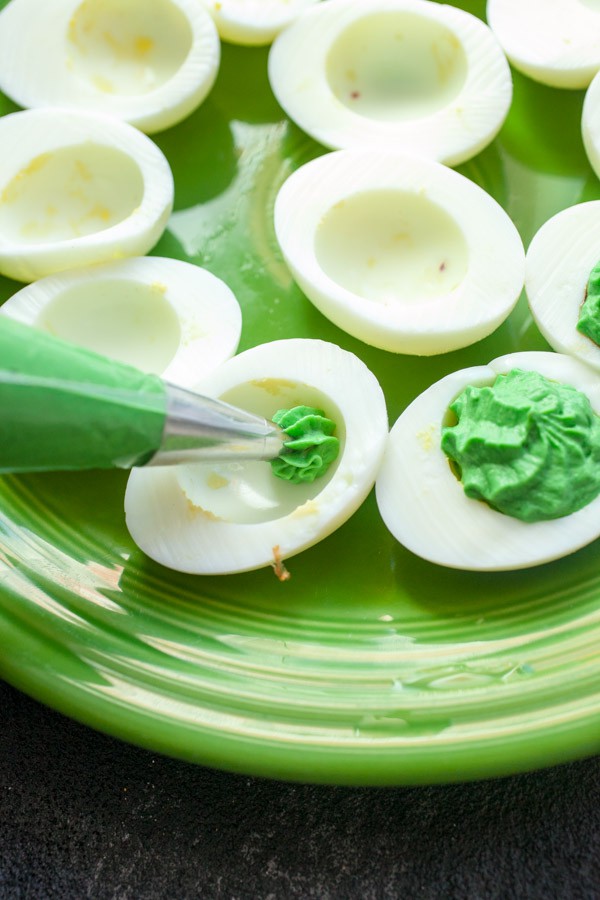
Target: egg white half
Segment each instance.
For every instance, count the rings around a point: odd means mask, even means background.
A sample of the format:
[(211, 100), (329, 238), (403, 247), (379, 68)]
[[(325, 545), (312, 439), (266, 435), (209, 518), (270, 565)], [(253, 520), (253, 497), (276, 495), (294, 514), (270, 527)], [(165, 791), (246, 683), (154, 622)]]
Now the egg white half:
[(515, 68), (537, 81), (554, 87), (576, 89), (587, 87), (600, 67), (600, 6), (596, 0), (487, 0), (487, 21)]
[(535, 322), (546, 339), (555, 350), (578, 358), (600, 372), (600, 347), (576, 328), (581, 306), (585, 299), (587, 283), (592, 269), (600, 262), (600, 201), (592, 201), (563, 210), (546, 222), (534, 237), (527, 252), (525, 286), (530, 308)]
[(539, 372), (549, 379), (573, 386), (587, 395), (595, 412), (600, 414), (600, 381), (590, 368), (565, 355), (548, 352), (525, 352), (510, 354), (493, 360), (489, 365), (464, 369), (449, 375), (434, 384), (413, 401), (401, 415), (392, 429), (376, 487), (377, 502), (384, 522), (396, 539), (414, 553), (436, 564), (460, 569), (482, 571), (508, 570), (534, 566), (568, 555), (600, 536), (600, 497), (572, 515), (552, 520), (528, 523), (493, 510), (484, 502), (468, 498), (440, 446), (442, 426), (446, 424), (449, 404), (469, 385), (480, 386), (492, 384), (498, 374), (504, 374), (515, 368)]
[(387, 147), (455, 165), (478, 153), (494, 138), (506, 117), (512, 97), (512, 82), (506, 57), (488, 27), (479, 19), (457, 8), (424, 0), (329, 0), (307, 11), (275, 40), (269, 57), (269, 79), (276, 98), (287, 114), (303, 129), (328, 148), (344, 148), (356, 146)]
[(185, 117), (205, 99), (216, 78), (220, 57), (220, 45), (214, 22), (198, 0), (129, 0), (13, 0), (0, 14), (0, 88), (22, 106), (34, 108), (48, 106), (72, 107), (114, 115), (149, 133), (167, 128)]
[(375, 480), (387, 438), (387, 418), (384, 397), (376, 378), (356, 356), (332, 344), (308, 339), (290, 339), (257, 346), (229, 360), (197, 386), (197, 391), (270, 419), (276, 410), (305, 404), (323, 409), (336, 423), (340, 446), (339, 457), (326, 474), (311, 485), (294, 485), (273, 476), (269, 462), (245, 462), (134, 470), (130, 475), (125, 498), (126, 523), (135, 542), (151, 558), (168, 567), (195, 574), (223, 574), (257, 569), (294, 555), (321, 540), (346, 521), (365, 499)]
[(482, 189), (464, 177), (440, 164), (395, 153), (363, 149), (338, 151), (309, 162), (291, 175), (282, 187), (275, 202), (275, 231), (282, 251), (296, 281), (315, 306), (334, 323), (362, 341), (389, 351), (425, 355), (441, 353), (463, 347), (488, 335), (507, 317), (522, 291), (524, 276), (524, 251), (518, 232), (505, 211)]
[(194, 265), (169, 258), (139, 257), (102, 265), (77, 269), (42, 279), (16, 293), (0, 309), (0, 313), (147, 372), (160, 375), (173, 384), (189, 388), (235, 353), (241, 332), (241, 310), (234, 295), (225, 283), (209, 272)]
[(146, 254), (161, 236), (172, 208), (174, 189), (172, 174), (166, 158), (151, 140), (131, 126), (112, 117), (70, 110), (49, 108), (15, 113), (0, 119), (0, 273), (21, 281), (30, 281), (73, 267)]
[(221, 38), (228, 42), (244, 45), (265, 45), (271, 43), (276, 36), (307, 8), (320, 0), (202, 0), (203, 4), (214, 20)]
[(586, 94), (582, 114), (582, 135), (585, 149), (590, 163), (596, 174), (600, 179), (600, 72), (592, 82)]

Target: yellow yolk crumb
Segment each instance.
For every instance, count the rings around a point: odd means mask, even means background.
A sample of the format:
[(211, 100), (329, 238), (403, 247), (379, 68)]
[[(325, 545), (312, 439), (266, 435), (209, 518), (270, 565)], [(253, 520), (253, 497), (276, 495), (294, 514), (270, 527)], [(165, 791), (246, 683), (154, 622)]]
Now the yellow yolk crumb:
[(435, 424), (432, 425), (416, 434), (417, 439), (425, 451), (431, 451), (433, 447), (438, 445), (435, 439), (437, 429)]
[(25, 167), (16, 174), (6, 186), (0, 196), (0, 202), (5, 203), (13, 202), (18, 196), (23, 183), (26, 178), (42, 169), (50, 158), (50, 153), (43, 153), (36, 157)]
[(154, 41), (150, 38), (146, 36), (140, 36), (135, 39), (134, 44), (134, 48), (136, 55), (143, 56), (147, 54), (151, 51), (154, 46)]
[(263, 379), (257, 379), (250, 382), (253, 385), (264, 390), (271, 395), (276, 396), (286, 389), (294, 389), (298, 387), (297, 383), (283, 379), (269, 378), (265, 378)]
[(210, 474), (207, 480), (208, 487), (212, 490), (217, 490), (221, 489), (229, 484), (229, 480), (225, 478), (217, 473), (214, 472)]

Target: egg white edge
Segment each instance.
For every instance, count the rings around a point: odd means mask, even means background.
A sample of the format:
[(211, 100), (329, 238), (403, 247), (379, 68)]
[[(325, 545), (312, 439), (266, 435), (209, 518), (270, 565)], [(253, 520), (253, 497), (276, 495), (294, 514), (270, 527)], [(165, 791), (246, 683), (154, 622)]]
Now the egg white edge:
[(576, 329), (580, 310), (591, 271), (600, 261), (600, 201), (591, 201), (563, 210), (547, 221), (534, 236), (526, 255), (525, 288), (531, 313), (542, 334), (555, 350), (575, 357), (600, 372), (600, 347)]
[[(596, 413), (600, 413), (600, 381), (590, 368), (567, 356), (550, 352), (532, 351), (505, 355), (494, 360), (487, 366), (468, 368), (451, 374), (432, 385), (409, 405), (392, 428), (376, 487), (376, 497), (383, 520), (396, 539), (414, 553), (435, 564), (472, 571), (491, 571), (512, 570), (539, 565), (570, 554), (600, 537), (600, 496), (582, 509), (567, 517), (534, 523), (527, 523), (495, 511), (482, 502), (468, 498), (440, 446), (442, 424), (449, 405), (467, 385), (482, 386), (514, 368), (536, 371), (552, 380), (572, 385), (587, 394)], [(440, 413), (429, 413), (431, 401), (435, 403)], [(401, 522), (396, 521), (394, 513), (401, 510)]]
[[(159, 131), (171, 126), (191, 113), (208, 95), (218, 74), (220, 59), (220, 41), (212, 18), (198, 0), (169, 0), (184, 14), (192, 33), (192, 46), (183, 63), (173, 76), (154, 90), (138, 95), (105, 94), (71, 72), (68, 62), (71, 53), (67, 40), (69, 23), (83, 0), (71, 0), (42, 4), (37, 0), (13, 0), (0, 14), (0, 88), (22, 106), (32, 108), (61, 106), (115, 116), (148, 133)], [(45, 60), (44, 80), (40, 89), (36, 68), (28, 67), (25, 84), (21, 78), (22, 60), (39, 58), (41, 54)], [(15, 42), (15, 34), (19, 34), (19, 40)]]
[(17, 280), (29, 281), (73, 267), (103, 262), (116, 258), (142, 255), (152, 248), (163, 232), (172, 209), (174, 197), (174, 182), (170, 167), (162, 151), (147, 137), (132, 126), (113, 117), (63, 108), (45, 108), (13, 113), (0, 118), (0, 142), (5, 149), (0, 161), (0, 191), (21, 171), (39, 156), (65, 148), (90, 142), (118, 150), (134, 161), (139, 168), (143, 183), (143, 196), (140, 204), (129, 216), (112, 226), (87, 235), (64, 240), (34, 243), (19, 243), (0, 237), (0, 271)]
[[(600, 26), (600, 16), (575, 0), (554, 0), (554, 8), (549, 10), (547, 0), (488, 0), (486, 14), (488, 23), (514, 67), (532, 79), (549, 86), (566, 89), (581, 89), (587, 87), (600, 67), (600, 41), (585, 54), (583, 50), (590, 45), (589, 36), (597, 33)], [(554, 24), (558, 7), (562, 7), (563, 18), (557, 28)]]
[[(240, 524), (216, 520), (211, 514), (191, 505), (178, 483), (176, 471), (167, 469), (137, 469), (130, 474), (125, 497), (126, 522), (133, 539), (148, 556), (165, 566), (193, 574), (229, 574), (257, 569), (298, 554), (327, 536), (345, 522), (360, 506), (372, 488), (384, 452), (388, 426), (384, 395), (377, 379), (357, 357), (333, 344), (311, 339), (291, 339), (260, 345), (232, 358), (198, 386), (198, 391), (217, 398), (239, 384), (257, 379), (282, 379), (314, 386), (336, 404), (343, 417), (346, 433), (345, 444), (333, 476), (315, 497), (286, 516), (263, 523)], [(161, 522), (161, 529), (151, 542), (138, 539), (148, 520)], [(353, 382), (357, 385), (356, 395), (348, 398), (341, 386)], [(220, 560), (219, 546), (227, 542), (227, 561)]]
[[(496, 38), (484, 22), (461, 9), (424, 0), (375, 0), (368, 5), (347, 0), (327, 0), (304, 13), (275, 39), (269, 55), (268, 71), (271, 87), (279, 103), (294, 122), (325, 146), (332, 149), (360, 146), (380, 147), (386, 145), (453, 166), (465, 161), (478, 153), (494, 139), (507, 116), (512, 99), (512, 80), (507, 60)], [(461, 44), (468, 61), (466, 80), (458, 94), (451, 102), (429, 115), (396, 122), (377, 121), (354, 112), (336, 98), (327, 82), (326, 61), (331, 46), (347, 27), (367, 14), (388, 11), (405, 11), (422, 16), (447, 27)], [(305, 66), (307, 45), (311, 54), (310, 71)]]
[(220, 36), (224, 41), (245, 46), (260, 46), (270, 44), (277, 35), (307, 9), (321, 0), (298, 0), (292, 5), (281, 0), (270, 0), (266, 2), (259, 0), (248, 9), (245, 4), (236, 3), (235, 0), (223, 0), (219, 2), (212, 0), (202, 0), (204, 6), (213, 18)]
[(190, 389), (203, 377), (235, 354), (239, 342), (242, 324), (240, 307), (232, 291), (223, 281), (206, 270), (192, 264), (170, 258), (154, 257), (133, 257), (121, 261), (70, 270), (44, 278), (23, 288), (6, 301), (0, 308), (0, 313), (35, 327), (39, 318), (56, 297), (66, 291), (91, 282), (122, 280), (151, 287), (156, 286), (177, 317), (181, 333), (179, 345), (170, 363), (161, 374), (164, 379), (178, 386)]
[[(525, 252), (517, 229), (501, 206), (481, 188), (460, 174), (432, 161), (388, 151), (353, 149), (330, 153), (309, 162), (292, 174), (281, 187), (274, 205), (274, 223), (277, 240), (294, 278), (311, 302), (337, 326), (364, 342), (388, 351), (428, 355), (459, 349), (488, 335), (506, 319), (516, 304), (523, 288), (525, 273)], [(470, 262), (466, 275), (455, 291), (430, 302), (411, 307), (399, 304), (388, 308), (355, 294), (338, 284), (323, 271), (316, 255), (315, 238), (321, 221), (337, 203), (366, 192), (396, 190), (419, 194), (437, 204), (454, 220), (465, 236)], [(490, 284), (494, 284), (494, 294), (490, 297)], [(486, 227), (480, 225), (484, 216)]]
[(585, 150), (591, 165), (596, 175), (600, 178), (600, 71), (594, 78), (587, 91), (584, 101), (582, 113), (582, 136)]

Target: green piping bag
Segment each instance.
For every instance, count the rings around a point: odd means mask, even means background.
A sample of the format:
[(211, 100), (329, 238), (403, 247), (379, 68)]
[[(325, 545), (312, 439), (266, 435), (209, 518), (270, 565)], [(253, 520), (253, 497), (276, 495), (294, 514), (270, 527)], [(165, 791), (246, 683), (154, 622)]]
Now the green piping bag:
[(128, 468), (147, 464), (162, 465), (213, 459), (274, 459), (283, 449), (283, 434), (273, 423), (220, 402), (180, 389), (161, 380), (30, 327), (4, 315), (0, 315), (0, 473), (98, 468)]

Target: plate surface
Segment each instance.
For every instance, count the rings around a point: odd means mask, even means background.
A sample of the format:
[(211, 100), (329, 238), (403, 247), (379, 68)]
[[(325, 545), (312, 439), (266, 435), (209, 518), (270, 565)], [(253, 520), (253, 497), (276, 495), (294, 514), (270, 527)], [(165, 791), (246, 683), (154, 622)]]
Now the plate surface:
[[(0, 675), (37, 698), (90, 725), (153, 749), (214, 766), (282, 778), (361, 784), (427, 783), (515, 772), (596, 752), (600, 745), (600, 542), (551, 565), (515, 573), (477, 574), (442, 569), (423, 562), (397, 544), (382, 523), (372, 496), (347, 524), (320, 545), (288, 561), (292, 579), (281, 584), (270, 569), (244, 575), (204, 578), (179, 575), (154, 564), (138, 551), (125, 529), (123, 507), (126, 472), (4, 478), (0, 483)], [(395, 356), (354, 341), (321, 316), (294, 285), (277, 248), (272, 225), (273, 202), (279, 186), (294, 168), (325, 151), (282, 117), (266, 79), (267, 50), (225, 46), (218, 84), (204, 105), (183, 124), (154, 137), (172, 164), (176, 182), (176, 210), (155, 253), (196, 262), (226, 280), (239, 298), (245, 319), (241, 347), (290, 336), (325, 338), (358, 354), (379, 378), (387, 398), (391, 423), (422, 389), (451, 370), (484, 363), (504, 352), (547, 347), (532, 323), (523, 297), (509, 320), (492, 336), (466, 350), (427, 359)], [(600, 185), (585, 158), (579, 130), (583, 93), (547, 89), (515, 74), (515, 97), (509, 119), (495, 143), (460, 170), (491, 193), (509, 211), (527, 244), (539, 226), (561, 208), (600, 196)], [(0, 303), (20, 286), (0, 278)], [(461, 5), (483, 17), (483, 2)], [(0, 100), (2, 114), (16, 109), (7, 99)]]

